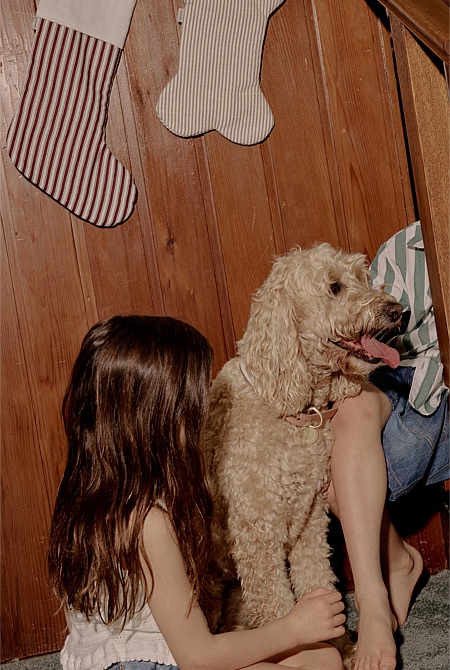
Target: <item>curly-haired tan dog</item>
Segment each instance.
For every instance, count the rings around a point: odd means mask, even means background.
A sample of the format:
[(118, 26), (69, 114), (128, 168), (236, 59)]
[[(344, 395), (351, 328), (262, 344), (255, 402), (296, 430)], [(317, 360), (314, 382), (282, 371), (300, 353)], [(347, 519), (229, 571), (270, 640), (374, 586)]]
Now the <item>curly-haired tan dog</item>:
[(328, 516), (325, 495), (329, 480), (329, 461), (332, 439), (330, 420), (337, 402), (359, 393), (361, 383), (380, 362), (380, 356), (393, 365), (396, 352), (372, 339), (400, 329), (402, 307), (388, 295), (369, 288), (367, 263), (363, 254), (343, 254), (325, 243), (308, 250), (296, 249), (276, 261), (267, 280), (254, 296), (248, 326), (238, 346), (238, 356), (226, 363), (213, 382), (210, 414), (206, 434), (206, 450), (221, 530), (225, 535), (225, 544), (217, 543), (217, 556), (226, 575), (238, 574), (241, 586), (241, 599), (232, 615), (234, 627), (257, 627), (286, 614), (298, 598), (319, 586), (330, 588), (336, 582), (330, 566), (327, 539)]

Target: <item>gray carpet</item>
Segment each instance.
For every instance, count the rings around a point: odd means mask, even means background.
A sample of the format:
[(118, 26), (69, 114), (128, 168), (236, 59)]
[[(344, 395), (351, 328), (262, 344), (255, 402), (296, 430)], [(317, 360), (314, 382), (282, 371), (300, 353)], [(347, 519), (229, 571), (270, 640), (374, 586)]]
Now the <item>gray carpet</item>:
[[(412, 606), (407, 620), (396, 634), (398, 650), (397, 663), (397, 670), (450, 670), (450, 571), (445, 571), (431, 577), (418, 595)], [(354, 630), (357, 619), (357, 615), (352, 596), (347, 596), (347, 625), (350, 630)]]
[[(407, 621), (397, 633), (397, 638), (399, 649), (397, 670), (450, 670), (449, 585), (450, 571), (445, 571), (431, 577), (418, 596), (412, 607)], [(61, 670), (58, 653), (45, 656), (37, 657), (1, 665), (7, 670)], [(346, 600), (348, 609), (347, 614), (347, 623), (350, 630), (354, 630), (357, 618), (352, 596), (348, 596)]]

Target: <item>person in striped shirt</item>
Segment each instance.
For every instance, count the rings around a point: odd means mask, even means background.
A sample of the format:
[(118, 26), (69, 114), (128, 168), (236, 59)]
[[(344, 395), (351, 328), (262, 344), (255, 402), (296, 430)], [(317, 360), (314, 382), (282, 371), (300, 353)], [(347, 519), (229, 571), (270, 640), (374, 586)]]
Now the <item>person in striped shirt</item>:
[(408, 493), (416, 486), (434, 484), (449, 478), (449, 457), (448, 390), (444, 383), (420, 221), (415, 222), (396, 234), (380, 247), (372, 264), (370, 281), (374, 288), (382, 288), (395, 297), (410, 315), (405, 333), (389, 343), (400, 352), (400, 364), (395, 370), (384, 366), (376, 369), (360, 395), (346, 400), (333, 419), (334, 444), (331, 460), (332, 483), (329, 494), (330, 507), (341, 521), (355, 584), (355, 601), (359, 610), (358, 643), (355, 670), (393, 670), (396, 666), (396, 649), (393, 633), (406, 619), (414, 589), (423, 569), (423, 561), (419, 552), (400, 537), (390, 519), (385, 506), (386, 496), (393, 501)]

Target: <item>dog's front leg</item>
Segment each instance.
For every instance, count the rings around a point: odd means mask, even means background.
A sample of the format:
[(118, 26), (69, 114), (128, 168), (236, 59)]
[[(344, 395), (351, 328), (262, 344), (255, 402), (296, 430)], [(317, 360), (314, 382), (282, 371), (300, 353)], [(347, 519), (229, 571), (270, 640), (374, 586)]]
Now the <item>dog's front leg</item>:
[[(329, 558), (330, 551), (327, 539), (328, 522), (327, 505), (322, 494), (318, 494), (312, 507), (311, 514), (298, 539), (289, 555), (291, 583), (297, 599), (318, 587), (322, 587), (332, 589), (337, 580), (331, 569)], [(353, 662), (355, 654), (355, 645), (347, 631), (344, 635), (331, 641), (335, 645), (342, 655), (345, 670), (350, 670), (353, 666)]]
[(290, 576), (291, 584), (297, 599), (319, 587), (332, 589), (336, 579), (331, 569), (329, 558), (330, 550), (327, 540), (327, 533), (329, 521), (326, 504), (322, 495), (319, 493), (314, 500), (309, 517), (298, 536), (289, 555)]
[(276, 530), (273, 526), (273, 519), (270, 523), (261, 516), (253, 522), (242, 520), (235, 524), (231, 524), (236, 531), (230, 534), (230, 540), (231, 550), (241, 584), (242, 598), (238, 620), (243, 627), (258, 627), (287, 614), (293, 607), (295, 600), (287, 575), (283, 543), (276, 535)]

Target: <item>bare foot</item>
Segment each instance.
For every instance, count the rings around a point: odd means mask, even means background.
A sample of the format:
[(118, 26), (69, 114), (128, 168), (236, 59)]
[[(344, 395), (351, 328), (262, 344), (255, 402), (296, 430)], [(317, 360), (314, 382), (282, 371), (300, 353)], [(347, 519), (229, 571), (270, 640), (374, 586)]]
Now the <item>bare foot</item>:
[(387, 597), (381, 602), (376, 604), (373, 600), (362, 606), (359, 613), (358, 638), (354, 670), (394, 670), (396, 666), (396, 646), (393, 635), (397, 627), (397, 622), (390, 609)]
[(423, 572), (423, 560), (419, 551), (415, 548), (403, 541), (405, 551), (401, 563), (400, 560), (394, 568), (391, 564), (388, 574), (385, 577), (391, 603), (391, 607), (399, 625), (402, 625), (406, 620), (408, 613), (413, 592), (418, 580)]

